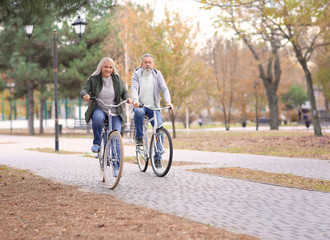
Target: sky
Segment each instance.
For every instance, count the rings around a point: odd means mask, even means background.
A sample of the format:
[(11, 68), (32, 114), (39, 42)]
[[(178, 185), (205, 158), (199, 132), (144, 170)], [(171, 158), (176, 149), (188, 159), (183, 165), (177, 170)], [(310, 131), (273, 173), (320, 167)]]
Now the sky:
[(171, 11), (178, 12), (183, 19), (193, 23), (196, 27), (198, 23), (200, 28), (200, 33), (196, 41), (202, 44), (204, 44), (207, 39), (211, 38), (216, 30), (213, 26), (213, 22), (212, 18), (216, 17), (217, 8), (210, 10), (206, 10), (199, 8), (203, 5), (194, 0), (132, 0), (132, 2), (143, 5), (149, 4), (150, 6), (154, 8), (155, 20), (158, 21), (162, 19), (164, 16), (165, 7)]

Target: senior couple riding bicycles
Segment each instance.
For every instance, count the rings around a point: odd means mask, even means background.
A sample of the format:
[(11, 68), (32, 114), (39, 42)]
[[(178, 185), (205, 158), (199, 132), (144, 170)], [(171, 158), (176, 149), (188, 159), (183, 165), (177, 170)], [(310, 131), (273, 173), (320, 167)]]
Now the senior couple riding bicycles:
[[(126, 116), (122, 106), (111, 108), (111, 117), (108, 116), (109, 109), (107, 105), (118, 105), (122, 100), (126, 100), (128, 104), (133, 104), (134, 120), (136, 131), (135, 139), (137, 146), (143, 146), (143, 126), (144, 116), (147, 115), (150, 119), (154, 117), (154, 111), (156, 116), (157, 129), (162, 126), (162, 118), (159, 110), (155, 111), (152, 108), (160, 108), (160, 91), (161, 91), (167, 106), (174, 110), (169, 91), (165, 81), (161, 72), (154, 68), (154, 57), (150, 54), (144, 54), (141, 59), (141, 66), (135, 69), (131, 81), (131, 98), (121, 78), (118, 74), (114, 61), (108, 57), (101, 59), (94, 73), (90, 75), (82, 89), (80, 95), (84, 100), (89, 102), (87, 110), (85, 114), (85, 119), (87, 123), (92, 119), (92, 126), (94, 137), (91, 152), (99, 152), (101, 143), (101, 133), (105, 120), (111, 120), (112, 129), (121, 132), (122, 122), (126, 122)], [(154, 127), (154, 120), (150, 122)], [(91, 98), (96, 100), (91, 102)], [(161, 158), (161, 154), (159, 154), (158, 158)]]

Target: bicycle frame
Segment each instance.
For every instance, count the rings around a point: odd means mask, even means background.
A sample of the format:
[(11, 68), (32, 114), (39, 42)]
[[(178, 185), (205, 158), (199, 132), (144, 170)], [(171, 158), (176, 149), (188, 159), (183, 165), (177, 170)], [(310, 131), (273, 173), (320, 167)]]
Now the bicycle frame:
[(122, 174), (123, 165), (124, 157), (124, 151), (123, 147), (122, 138), (120, 134), (117, 129), (113, 129), (112, 117), (116, 115), (111, 112), (111, 107), (117, 107), (127, 102), (126, 100), (116, 105), (109, 105), (105, 103), (100, 99), (94, 97), (90, 100), (97, 100), (109, 108), (107, 116), (108, 121), (106, 124), (104, 121), (101, 136), (101, 141), (100, 150), (98, 151), (97, 158), (99, 159), (100, 167), (101, 181), (106, 183), (107, 187), (113, 190), (118, 184)]
[[(151, 118), (149, 118), (145, 116), (143, 124), (143, 135), (146, 148), (147, 151), (146, 155), (149, 159), (150, 156), (149, 155), (150, 149), (148, 135), (148, 123), (152, 121), (154, 121), (154, 125), (152, 129), (152, 135), (155, 135), (157, 131), (158, 127), (157, 119), (156, 115), (156, 111), (159, 111), (171, 108), (169, 106), (161, 108), (155, 108), (145, 105), (141, 105), (141, 107), (145, 107), (148, 108), (153, 111), (153, 117)], [(154, 137), (154, 146), (156, 146), (156, 140)]]
[[(163, 177), (167, 174), (170, 169), (172, 161), (173, 151), (173, 147), (171, 138), (169, 133), (165, 127), (161, 126), (158, 127), (157, 116), (156, 111), (161, 110), (168, 109), (171, 107), (159, 108), (152, 108), (144, 105), (140, 105), (140, 107), (145, 107), (153, 111), (153, 116), (150, 118), (144, 115), (143, 128), (143, 145), (136, 145), (136, 153), (137, 161), (139, 168), (141, 172), (147, 171), (149, 159), (154, 173), (159, 177)], [(149, 143), (148, 130), (148, 123), (154, 121), (150, 142)]]
[[(113, 130), (110, 131), (111, 128), (112, 130), (112, 118), (110, 117), (117, 116), (111, 112), (111, 108), (114, 107), (118, 107), (123, 104), (128, 102), (125, 100), (120, 103), (116, 105), (108, 105), (103, 101), (100, 99), (95, 97), (91, 97), (90, 100), (99, 101), (107, 107), (108, 107), (108, 125), (106, 126), (104, 125), (102, 130), (101, 137), (103, 132), (106, 132), (106, 138), (102, 140), (104, 140), (104, 145), (105, 147), (108, 140), (109, 136)], [(109, 149), (106, 150), (109, 151)], [(107, 155), (108, 157), (108, 154)]]

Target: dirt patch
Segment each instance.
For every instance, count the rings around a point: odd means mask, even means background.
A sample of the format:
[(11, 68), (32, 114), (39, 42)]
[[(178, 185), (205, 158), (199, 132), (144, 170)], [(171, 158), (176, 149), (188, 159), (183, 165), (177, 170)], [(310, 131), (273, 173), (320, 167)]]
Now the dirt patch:
[(0, 233), (1, 239), (157, 239), (164, 240), (173, 239), (257, 239), (252, 237), (226, 231), (171, 215), (165, 214), (149, 209), (122, 202), (109, 195), (83, 192), (76, 187), (64, 185), (36, 176), (28, 172), (0, 166), (0, 202), (1, 208), (0, 223)]
[(232, 167), (228, 168), (210, 168), (190, 169), (189, 171), (197, 172), (222, 176), (233, 178), (246, 180), (256, 182), (276, 185), (311, 190), (330, 192), (330, 181), (318, 179), (301, 177), (291, 174), (272, 173), (263, 171), (249, 169), (238, 167)]
[(330, 134), (325, 132), (323, 137), (314, 137), (312, 132), (287, 131), (241, 132), (193, 132), (188, 135), (179, 131), (177, 138), (172, 141), (175, 148), (176, 149), (198, 150), (207, 151), (252, 154), (287, 157), (304, 158), (310, 158), (324, 160), (330, 160)]

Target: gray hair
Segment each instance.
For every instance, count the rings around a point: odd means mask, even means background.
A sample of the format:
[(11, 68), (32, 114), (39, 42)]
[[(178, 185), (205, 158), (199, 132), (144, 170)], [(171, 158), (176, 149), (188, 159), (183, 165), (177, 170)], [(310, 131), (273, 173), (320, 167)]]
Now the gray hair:
[(144, 58), (146, 57), (150, 57), (154, 59), (152, 55), (148, 53), (147, 53), (143, 55), (141, 59), (141, 63), (142, 63)]
[(108, 57), (105, 57), (101, 59), (96, 69), (91, 75), (91, 76), (95, 75), (99, 75), (100, 74), (102, 70), (102, 65), (103, 67), (104, 63), (108, 61), (113, 63), (113, 67), (115, 75), (116, 74), (118, 74), (115, 64), (113, 60), (114, 59), (112, 59)]

